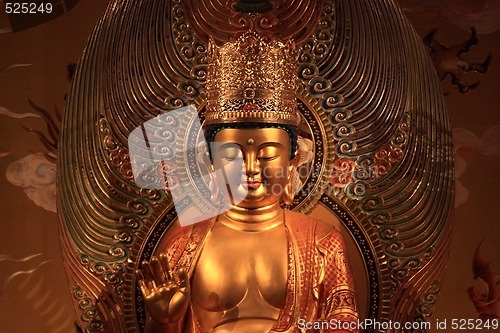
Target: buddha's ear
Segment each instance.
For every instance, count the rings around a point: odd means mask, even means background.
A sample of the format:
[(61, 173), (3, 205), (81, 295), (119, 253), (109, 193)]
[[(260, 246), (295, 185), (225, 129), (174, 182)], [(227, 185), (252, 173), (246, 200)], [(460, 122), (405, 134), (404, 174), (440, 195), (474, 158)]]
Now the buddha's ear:
[(207, 174), (210, 174), (210, 171), (213, 172), (215, 171), (213, 161), (211, 157), (211, 153), (208, 147), (208, 144), (204, 142), (200, 142), (197, 147), (198, 152), (197, 157), (197, 161), (198, 159), (199, 166), (202, 170), (206, 171)]
[(299, 164), (301, 159), (299, 155), (300, 155), (299, 147), (298, 146), (293, 155), (293, 158), (289, 160), (289, 171), (290, 171), (295, 168), (295, 169), (299, 167)]
[(286, 206), (289, 206), (293, 204), (293, 200), (295, 195), (294, 186), (295, 178), (298, 176), (296, 176), (298, 160), (299, 160), (296, 155), (294, 158), (289, 161), (288, 168), (288, 174), (287, 183), (285, 186), (282, 197), (281, 199)]
[(297, 149), (294, 158), (293, 158), (295, 165), (297, 168), (305, 164), (311, 163), (314, 159), (314, 144), (312, 140), (299, 136), (297, 140)]
[(289, 174), (295, 169), (298, 167), (298, 163), (300, 159), (299, 159), (297, 155), (298, 155), (298, 151), (296, 151), (292, 159), (289, 160), (288, 166), (288, 170)]

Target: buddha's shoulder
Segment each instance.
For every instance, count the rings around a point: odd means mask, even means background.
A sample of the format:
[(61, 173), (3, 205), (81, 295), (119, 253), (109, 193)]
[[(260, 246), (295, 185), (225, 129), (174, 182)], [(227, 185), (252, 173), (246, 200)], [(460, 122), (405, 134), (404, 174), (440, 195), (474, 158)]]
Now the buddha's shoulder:
[(342, 239), (342, 236), (338, 230), (333, 225), (340, 223), (336, 217), (331, 217), (337, 219), (334, 221), (330, 221), (330, 223), (321, 220), (304, 214), (292, 211), (287, 211), (287, 218), (290, 224), (299, 229), (310, 229), (314, 231), (316, 239), (320, 240), (326, 237)]
[(180, 247), (186, 246), (187, 242), (194, 242), (199, 243), (210, 228), (213, 222), (212, 220), (207, 220), (194, 224), (185, 226), (181, 226), (176, 222), (170, 226), (165, 237), (161, 241), (157, 248), (162, 251), (166, 251)]

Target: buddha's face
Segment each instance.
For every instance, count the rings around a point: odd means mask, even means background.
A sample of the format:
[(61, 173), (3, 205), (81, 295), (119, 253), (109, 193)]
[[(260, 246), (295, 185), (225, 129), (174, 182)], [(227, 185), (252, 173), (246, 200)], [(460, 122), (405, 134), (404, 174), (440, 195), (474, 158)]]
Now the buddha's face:
[(253, 209), (270, 205), (279, 201), (289, 180), (289, 175), (293, 167), (293, 161), (290, 161), (290, 141), (288, 133), (284, 129), (272, 128), (259, 128), (255, 129), (224, 129), (215, 134), (212, 151), (214, 169), (223, 171), (226, 187), (229, 191), (232, 204), (241, 208)]

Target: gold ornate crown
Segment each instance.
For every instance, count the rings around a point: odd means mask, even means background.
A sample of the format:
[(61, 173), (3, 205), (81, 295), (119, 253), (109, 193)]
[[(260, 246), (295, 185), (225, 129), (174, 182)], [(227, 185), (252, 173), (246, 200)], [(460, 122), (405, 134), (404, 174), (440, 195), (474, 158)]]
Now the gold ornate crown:
[(298, 125), (299, 121), (295, 91), (296, 85), (296, 59), (295, 44), (291, 39), (285, 43), (269, 37), (260, 35), (254, 32), (246, 32), (235, 40), (218, 47), (212, 39), (209, 44), (207, 83), (206, 81), (207, 101), (205, 119), (205, 125), (224, 123), (245, 122), (278, 123), (276, 124)]

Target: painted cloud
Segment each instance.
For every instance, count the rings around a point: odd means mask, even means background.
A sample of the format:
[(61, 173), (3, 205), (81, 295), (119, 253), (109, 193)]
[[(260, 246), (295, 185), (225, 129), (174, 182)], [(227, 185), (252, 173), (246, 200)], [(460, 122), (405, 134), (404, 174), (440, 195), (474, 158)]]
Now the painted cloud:
[(8, 181), (15, 185), (23, 188), (28, 197), (37, 205), (51, 212), (56, 212), (56, 165), (48, 159), (44, 153), (34, 153), (12, 163), (8, 168), (6, 172), (6, 176)]

